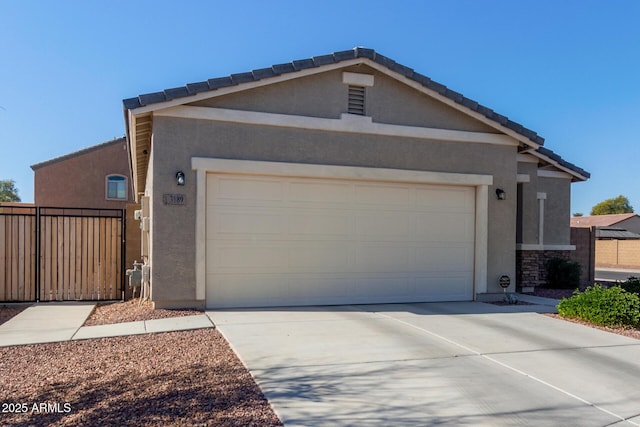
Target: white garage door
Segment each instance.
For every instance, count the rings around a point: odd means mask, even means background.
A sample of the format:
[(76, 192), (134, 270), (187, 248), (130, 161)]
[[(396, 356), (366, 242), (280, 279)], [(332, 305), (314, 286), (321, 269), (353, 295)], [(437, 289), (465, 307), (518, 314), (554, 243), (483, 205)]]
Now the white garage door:
[(243, 307), (472, 300), (473, 294), (475, 192), (473, 187), (279, 177), (207, 174), (206, 298), (208, 307)]

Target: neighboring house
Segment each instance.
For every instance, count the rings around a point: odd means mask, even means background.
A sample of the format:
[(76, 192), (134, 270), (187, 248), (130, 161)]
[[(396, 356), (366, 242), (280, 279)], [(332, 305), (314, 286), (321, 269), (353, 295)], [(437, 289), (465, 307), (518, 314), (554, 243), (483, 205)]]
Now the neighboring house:
[(595, 266), (602, 268), (627, 268), (636, 269), (640, 268), (640, 215), (633, 213), (620, 214), (600, 215), (577, 217), (571, 218), (571, 227), (575, 229), (590, 229), (595, 235)]
[(34, 172), (34, 200), (36, 205), (43, 206), (90, 208), (101, 208), (124, 209), (127, 204), (134, 203), (135, 198), (131, 190), (130, 169), (126, 142), (125, 138), (118, 138), (113, 140), (77, 151), (63, 156), (39, 163), (31, 166)]
[[(34, 172), (34, 204), (41, 207), (56, 207), (94, 209), (119, 209), (126, 210), (126, 246), (125, 267), (131, 268), (135, 260), (141, 260), (140, 247), (141, 247), (139, 222), (134, 220), (134, 211), (140, 207), (135, 204), (135, 198), (132, 191), (131, 172), (126, 140), (122, 137), (30, 166)], [(128, 287), (124, 286), (127, 296), (131, 295)]]
[(622, 214), (597, 215), (589, 216), (572, 217), (570, 223), (572, 227), (588, 228), (593, 227), (602, 228), (600, 227), (624, 229), (633, 233), (640, 234), (640, 215), (633, 213), (626, 213)]
[(123, 101), (135, 194), (143, 194), (143, 251), (151, 270), (151, 295), (156, 307), (236, 307), (467, 300), (499, 298), (501, 277), (508, 276), (511, 291), (541, 284), (540, 267), (549, 256), (570, 255), (570, 183), (587, 180), (590, 175), (542, 146), (544, 139), (523, 126), (370, 49), (358, 48), (146, 94)]

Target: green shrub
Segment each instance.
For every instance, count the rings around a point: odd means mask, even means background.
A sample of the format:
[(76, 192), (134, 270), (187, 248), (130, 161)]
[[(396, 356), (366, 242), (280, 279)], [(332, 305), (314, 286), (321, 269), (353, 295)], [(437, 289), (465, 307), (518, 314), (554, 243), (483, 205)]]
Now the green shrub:
[(547, 280), (547, 287), (561, 289), (574, 289), (579, 288), (580, 284), (581, 266), (579, 263), (561, 258), (551, 258), (546, 262)]
[(590, 322), (596, 325), (609, 326), (623, 326), (636, 327), (640, 326), (640, 299), (637, 294), (629, 293), (617, 285), (610, 288), (605, 288), (598, 284), (589, 287), (583, 292), (575, 291), (573, 296), (567, 299), (562, 299), (558, 305), (558, 313), (564, 317), (580, 319)]
[(637, 295), (640, 295), (640, 278), (632, 276), (630, 276), (627, 280), (627, 281), (620, 283), (620, 287), (628, 292), (633, 293)]

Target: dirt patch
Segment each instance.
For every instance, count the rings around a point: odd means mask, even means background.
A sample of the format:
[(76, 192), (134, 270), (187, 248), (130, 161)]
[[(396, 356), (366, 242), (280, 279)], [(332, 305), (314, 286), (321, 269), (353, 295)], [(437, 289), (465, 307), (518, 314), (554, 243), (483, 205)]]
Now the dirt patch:
[(183, 310), (153, 309), (150, 302), (146, 302), (140, 305), (138, 299), (134, 299), (129, 301), (109, 303), (100, 303), (85, 323), (84, 326), (91, 326), (111, 324), (127, 322), (152, 320), (157, 319), (195, 315), (202, 314), (202, 310)]
[(540, 287), (536, 287), (533, 293), (528, 293), (531, 295), (548, 298), (557, 299), (559, 300), (563, 298), (568, 298), (572, 296), (574, 292), (574, 289), (555, 289)]
[(197, 330), (59, 343), (0, 348), (0, 402), (7, 404), (8, 413), (0, 413), (0, 425), (46, 426), (107, 425), (148, 426), (280, 426), (280, 422), (250, 375), (215, 328)]

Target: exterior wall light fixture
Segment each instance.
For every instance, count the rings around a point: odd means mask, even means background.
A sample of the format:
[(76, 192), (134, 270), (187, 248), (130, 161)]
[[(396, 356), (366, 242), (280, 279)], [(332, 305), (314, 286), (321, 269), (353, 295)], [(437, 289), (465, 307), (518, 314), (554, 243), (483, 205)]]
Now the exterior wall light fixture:
[(178, 171), (176, 174), (176, 181), (177, 185), (182, 186), (186, 185), (185, 184), (185, 175), (182, 171)]
[(495, 190), (496, 194), (498, 200), (505, 200), (506, 198), (506, 193), (503, 189), (499, 188), (498, 188)]

